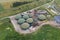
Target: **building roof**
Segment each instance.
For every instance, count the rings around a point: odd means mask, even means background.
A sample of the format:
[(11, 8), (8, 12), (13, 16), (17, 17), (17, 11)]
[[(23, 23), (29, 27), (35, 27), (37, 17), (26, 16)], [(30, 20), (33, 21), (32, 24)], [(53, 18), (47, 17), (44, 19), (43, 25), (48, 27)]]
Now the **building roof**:
[(55, 21), (60, 23), (60, 15), (58, 16), (56, 16), (54, 17)]
[(43, 10), (38, 10), (38, 13), (43, 14), (47, 14), (47, 11)]

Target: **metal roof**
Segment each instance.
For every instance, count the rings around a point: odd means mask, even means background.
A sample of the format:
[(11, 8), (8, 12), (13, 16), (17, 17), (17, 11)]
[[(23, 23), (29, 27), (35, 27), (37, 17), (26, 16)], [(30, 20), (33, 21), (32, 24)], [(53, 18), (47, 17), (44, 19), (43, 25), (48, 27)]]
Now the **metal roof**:
[(39, 10), (38, 13), (42, 14), (46, 14), (48, 12), (44, 10)]
[(60, 14), (59, 16), (55, 16), (54, 19), (55, 21), (60, 23)]

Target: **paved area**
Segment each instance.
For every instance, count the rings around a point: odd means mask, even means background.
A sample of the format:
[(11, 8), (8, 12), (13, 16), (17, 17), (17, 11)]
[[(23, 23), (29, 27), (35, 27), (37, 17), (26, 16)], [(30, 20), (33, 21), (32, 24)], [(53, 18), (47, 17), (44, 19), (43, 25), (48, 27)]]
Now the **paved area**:
[[(12, 23), (16, 32), (18, 32), (18, 33), (26, 34), (26, 33), (31, 33), (34, 32), (36, 29), (40, 27), (34, 27), (34, 28), (33, 27), (30, 27), (29, 29), (26, 30), (23, 30), (21, 29), (19, 24), (17, 24), (17, 21), (15, 20), (15, 17), (13, 16), (10, 17), (10, 19)], [(40, 23), (41, 24), (41, 23)], [(42, 25), (41, 26), (42, 26)]]
[(54, 27), (56, 27), (60, 28), (59, 25), (60, 27), (60, 24), (58, 24), (54, 21), (50, 21), (44, 22), (38, 21), (40, 25), (36, 27), (32, 27), (32, 26), (28, 29), (27, 30), (23, 30), (21, 29), (19, 24), (17, 24), (17, 21), (16, 21), (14, 16), (11, 16), (10, 19), (14, 27), (15, 31), (21, 34), (25, 34), (34, 32), (41, 28), (43, 25), (49, 24)]
[(20, 33), (30, 33), (29, 30), (21, 30), (19, 23), (18, 25), (17, 22), (14, 17), (15, 16), (11, 16), (10, 19), (13, 25), (15, 30)]

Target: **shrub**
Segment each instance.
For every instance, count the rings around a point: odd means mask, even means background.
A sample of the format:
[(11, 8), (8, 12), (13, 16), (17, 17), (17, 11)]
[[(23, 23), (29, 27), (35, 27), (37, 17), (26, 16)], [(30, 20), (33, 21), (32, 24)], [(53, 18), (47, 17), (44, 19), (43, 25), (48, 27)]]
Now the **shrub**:
[(32, 18), (28, 18), (26, 21), (29, 23), (32, 23), (33, 21), (33, 19)]
[(25, 22), (25, 19), (22, 18), (18, 20), (18, 23), (21, 24)]
[(30, 18), (33, 17), (33, 16), (30, 12), (29, 15)]
[(25, 2), (17, 2), (13, 3), (13, 7), (15, 7), (26, 4), (27, 4), (32, 2), (27, 2), (23, 1)]
[(32, 26), (33, 24), (33, 27), (39, 26), (39, 23), (37, 22), (33, 22)]
[(24, 20), (25, 19), (28, 19), (30, 17), (27, 15), (23, 15)]
[(51, 18), (51, 15), (47, 15), (48, 18)]
[(50, 20), (52, 20), (51, 15), (47, 15), (47, 19)]
[(21, 15), (18, 15), (14, 18), (17, 20), (21, 18)]
[(27, 23), (23, 23), (21, 26), (22, 29), (26, 29), (29, 28), (30, 25)]
[(38, 15), (38, 19), (41, 20), (45, 20), (46, 18), (46, 16), (44, 15)]

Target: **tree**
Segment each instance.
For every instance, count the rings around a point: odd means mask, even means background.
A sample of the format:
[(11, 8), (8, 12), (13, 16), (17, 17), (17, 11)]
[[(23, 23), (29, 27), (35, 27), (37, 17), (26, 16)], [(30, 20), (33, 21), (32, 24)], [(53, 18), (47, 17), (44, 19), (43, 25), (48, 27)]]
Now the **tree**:
[(26, 21), (29, 23), (32, 23), (33, 21), (33, 19), (32, 18), (28, 18)]
[(49, 20), (53, 19), (51, 17), (51, 15), (47, 15), (47, 19)]
[(30, 13), (28, 14), (30, 18), (33, 17), (33, 14)]
[(46, 18), (46, 16), (44, 15), (38, 15), (38, 19), (41, 20), (45, 20)]
[(33, 1), (28, 2), (24, 1), (25, 2), (15, 2), (13, 3), (13, 7), (15, 7), (25, 4), (31, 3)]
[(51, 18), (51, 15), (47, 15), (48, 18)]
[(21, 26), (22, 29), (26, 29), (29, 28), (30, 25), (27, 23), (23, 23)]
[(24, 20), (25, 19), (28, 19), (30, 17), (27, 15), (23, 15)]
[(21, 18), (21, 15), (18, 15), (14, 18), (17, 20)]
[(18, 20), (18, 23), (21, 24), (25, 22), (25, 19), (22, 18)]

